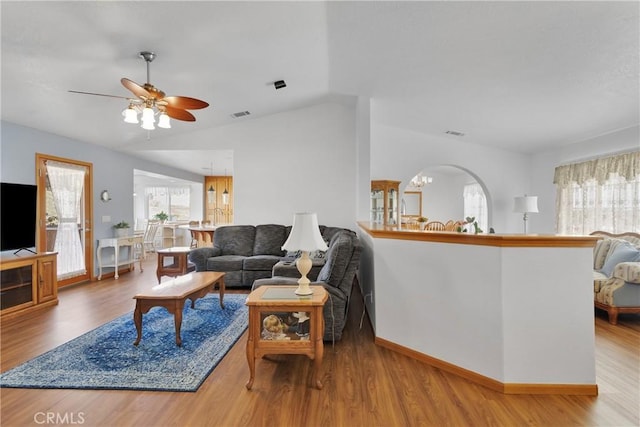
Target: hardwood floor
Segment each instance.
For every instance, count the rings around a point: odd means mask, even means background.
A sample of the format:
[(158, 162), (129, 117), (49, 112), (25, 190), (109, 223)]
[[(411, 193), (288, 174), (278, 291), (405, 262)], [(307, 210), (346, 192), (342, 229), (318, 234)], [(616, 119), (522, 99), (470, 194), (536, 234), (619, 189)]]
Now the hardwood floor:
[[(309, 386), (312, 364), (305, 356), (281, 355), (257, 361), (255, 382), (250, 392), (244, 386), (249, 374), (245, 355), (246, 333), (195, 393), (180, 393), (133, 391), (1, 389), (1, 421), (3, 426), (51, 425), (55, 422), (45, 423), (47, 415), (60, 424), (75, 424), (87, 426), (462, 426), (640, 426), (640, 315), (622, 315), (617, 326), (609, 325), (603, 312), (596, 315), (596, 365), (599, 396), (534, 396), (501, 394), (373, 344), (373, 335), (367, 320), (359, 328), (363, 308), (360, 293), (355, 290), (343, 339), (334, 345), (326, 342), (322, 371), (323, 391)], [(4, 322), (1, 326), (1, 369), (4, 371), (134, 309), (133, 293), (156, 283), (155, 260), (150, 257), (143, 273), (136, 271), (121, 276), (117, 281), (112, 279), (61, 289), (59, 305), (24, 318)]]

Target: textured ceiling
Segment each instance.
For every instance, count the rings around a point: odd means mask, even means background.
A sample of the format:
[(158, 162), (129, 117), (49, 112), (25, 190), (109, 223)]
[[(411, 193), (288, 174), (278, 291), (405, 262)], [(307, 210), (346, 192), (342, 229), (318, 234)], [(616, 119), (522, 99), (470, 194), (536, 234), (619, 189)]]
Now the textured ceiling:
[[(376, 121), (438, 136), (449, 130), (463, 131), (465, 141), (530, 153), (637, 125), (639, 121), (639, 2), (108, 2), (53, 2), (2, 2), (2, 120), (125, 151), (147, 140), (147, 132), (121, 121), (124, 100), (68, 93), (73, 90), (130, 96), (119, 81), (123, 76), (142, 84), (146, 79), (145, 63), (136, 56), (140, 50), (154, 50), (158, 56), (151, 66), (151, 82), (169, 95), (191, 96), (208, 101), (212, 107), (194, 112), (197, 123), (173, 122), (173, 129), (152, 131), (152, 139), (180, 135), (321, 103), (338, 95), (367, 96), (374, 100)], [(210, 156), (197, 156), (202, 164), (193, 161), (194, 154), (146, 151), (135, 154), (199, 173), (210, 166)], [(216, 175), (233, 168), (227, 153), (217, 153)], [(276, 92), (271, 82), (285, 78), (288, 87)], [(250, 117), (233, 120), (232, 113), (250, 110)]]

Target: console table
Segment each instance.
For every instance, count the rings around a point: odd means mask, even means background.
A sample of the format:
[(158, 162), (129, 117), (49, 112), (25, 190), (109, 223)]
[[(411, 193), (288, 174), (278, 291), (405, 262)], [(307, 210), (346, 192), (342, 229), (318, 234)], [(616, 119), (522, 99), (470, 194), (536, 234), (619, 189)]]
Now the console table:
[[(99, 272), (98, 280), (101, 280), (102, 276), (102, 269), (106, 267), (113, 267), (115, 280), (119, 278), (118, 266), (128, 266), (129, 271), (135, 269), (135, 249), (140, 248), (139, 264), (141, 272), (143, 272), (142, 261), (145, 257), (144, 240), (144, 236), (126, 236), (124, 237), (98, 239), (97, 255)], [(112, 247), (114, 248), (114, 256), (113, 260), (103, 265), (102, 249)], [(120, 248), (129, 246), (127, 258), (121, 260), (119, 256)]]

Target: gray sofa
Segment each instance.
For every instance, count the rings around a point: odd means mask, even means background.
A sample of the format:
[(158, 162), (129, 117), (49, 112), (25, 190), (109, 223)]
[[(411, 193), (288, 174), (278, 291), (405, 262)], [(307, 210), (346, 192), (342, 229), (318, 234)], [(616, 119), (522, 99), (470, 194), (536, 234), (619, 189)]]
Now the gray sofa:
[[(213, 238), (213, 247), (198, 248), (191, 251), (188, 260), (195, 265), (197, 271), (218, 271), (225, 272), (225, 286), (230, 287), (240, 287), (253, 288), (264, 285), (296, 285), (300, 275), (295, 265), (295, 254), (288, 254), (281, 249), (291, 230), (291, 226), (273, 224), (257, 225), (243, 225), (224, 226), (216, 229)], [(313, 265), (308, 277), (314, 285), (324, 286), (330, 297), (324, 308), (325, 328), (324, 339), (328, 341), (340, 339), (345, 325), (352, 287), (359, 265), (360, 255), (362, 248), (356, 233), (345, 228), (319, 226), (321, 234), (328, 245), (327, 252), (311, 254)]]
[[(218, 271), (225, 272), (225, 286), (231, 288), (238, 287), (251, 288), (255, 280), (263, 278), (270, 278), (273, 274), (300, 278), (299, 274), (294, 264), (295, 254), (288, 254), (281, 249), (289, 235), (292, 227), (275, 224), (266, 224), (264, 225), (238, 225), (224, 226), (217, 228), (213, 236), (213, 247), (205, 247), (192, 250), (189, 255), (189, 261), (195, 265), (197, 271)], [(321, 226), (319, 226), (322, 237), (329, 244), (335, 235), (344, 232), (356, 236), (352, 230), (336, 227)], [(325, 262), (324, 253), (311, 254), (313, 266), (308, 278), (316, 277)]]
[(192, 250), (189, 255), (189, 259), (196, 267), (196, 271), (216, 271), (225, 272), (225, 286), (230, 288), (237, 287), (251, 288), (254, 280), (271, 276), (273, 266), (287, 255), (281, 248), (290, 233), (291, 227), (277, 224), (256, 225), (239, 225), (223, 226), (216, 229), (213, 236), (213, 247), (205, 247)]

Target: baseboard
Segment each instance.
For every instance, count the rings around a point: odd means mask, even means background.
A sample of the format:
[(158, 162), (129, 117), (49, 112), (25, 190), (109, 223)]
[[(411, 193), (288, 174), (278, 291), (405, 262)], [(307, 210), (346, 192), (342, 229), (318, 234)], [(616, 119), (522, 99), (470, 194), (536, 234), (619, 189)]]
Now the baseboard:
[(504, 394), (527, 394), (550, 395), (577, 395), (598, 396), (598, 388), (597, 384), (532, 384), (504, 383)]
[(493, 390), (506, 394), (570, 395), (583, 395), (598, 396), (598, 388), (596, 384), (534, 384), (504, 383), (458, 366), (402, 346), (384, 339), (376, 337), (375, 344), (427, 364)]

